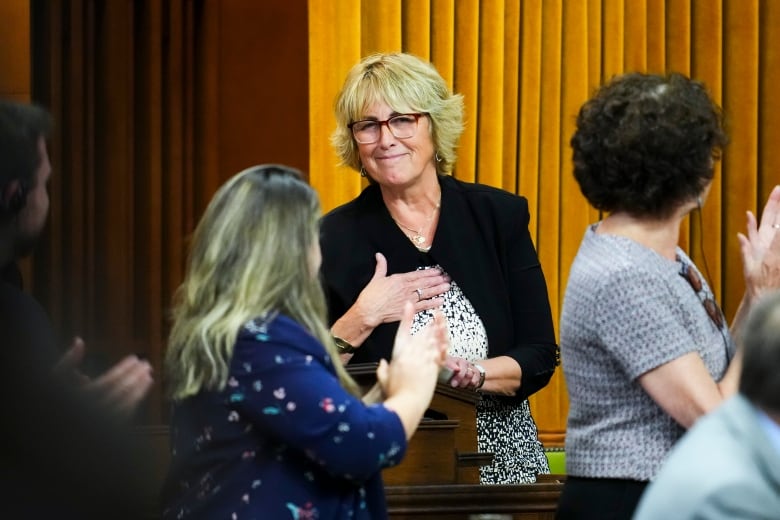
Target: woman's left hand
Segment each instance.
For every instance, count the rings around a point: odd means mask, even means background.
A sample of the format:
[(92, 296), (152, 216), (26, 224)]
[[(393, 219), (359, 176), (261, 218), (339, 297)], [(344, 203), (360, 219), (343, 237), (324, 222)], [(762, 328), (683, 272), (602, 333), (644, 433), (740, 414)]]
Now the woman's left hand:
[(776, 186), (772, 191), (762, 212), (760, 226), (751, 211), (747, 211), (747, 235), (738, 234), (743, 260), (743, 266), (746, 288), (746, 295), (751, 301), (755, 301), (768, 291), (780, 289), (780, 186)]
[(480, 381), (480, 372), (476, 369), (472, 363), (465, 359), (451, 356), (446, 357), (445, 365), (453, 371), (453, 375), (449, 382), (452, 387), (461, 388), (477, 389)]

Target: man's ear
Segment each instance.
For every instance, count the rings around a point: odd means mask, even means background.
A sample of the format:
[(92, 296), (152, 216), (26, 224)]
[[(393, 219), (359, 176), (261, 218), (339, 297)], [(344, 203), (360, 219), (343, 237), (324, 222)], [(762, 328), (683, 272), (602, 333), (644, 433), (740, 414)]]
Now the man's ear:
[(0, 191), (0, 213), (13, 215), (19, 212), (24, 207), (26, 200), (26, 193), (23, 185), (20, 180), (14, 179), (7, 183)]

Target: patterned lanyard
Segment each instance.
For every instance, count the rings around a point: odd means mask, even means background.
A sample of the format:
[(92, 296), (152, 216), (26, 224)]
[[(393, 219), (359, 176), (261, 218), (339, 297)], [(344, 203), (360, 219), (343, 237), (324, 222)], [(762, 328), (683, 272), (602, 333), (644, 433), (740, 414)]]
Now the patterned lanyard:
[(721, 309), (715, 300), (713, 295), (709, 288), (705, 286), (699, 274), (693, 266), (685, 261), (681, 256), (677, 255), (677, 260), (681, 266), (679, 273), (689, 284), (699, 298), (706, 312), (713, 324), (718, 330), (723, 338), (726, 351), (727, 359), (730, 362), (733, 356), (733, 352), (732, 343), (727, 329), (725, 317)]

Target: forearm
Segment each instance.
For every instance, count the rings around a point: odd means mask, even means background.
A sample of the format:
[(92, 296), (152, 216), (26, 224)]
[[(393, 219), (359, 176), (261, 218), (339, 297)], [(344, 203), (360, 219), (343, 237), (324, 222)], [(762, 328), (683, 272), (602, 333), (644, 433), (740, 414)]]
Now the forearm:
[(691, 351), (644, 373), (638, 377), (637, 381), (652, 399), (668, 414), (683, 427), (689, 428), (701, 417), (714, 409), (736, 392), (736, 387), (739, 371), (739, 355), (733, 360), (720, 382), (714, 381), (711, 374), (697, 351)]
[(366, 405), (381, 403), (385, 397), (382, 389), (380, 383), (375, 383), (373, 387), (361, 397), (362, 402)]
[(744, 323), (752, 308), (752, 300), (747, 292), (743, 296), (729, 328), (732, 337), (737, 345), (738, 347), (741, 342), (740, 338), (741, 334), (741, 330)]
[(485, 380), (481, 390), (488, 393), (509, 396), (514, 396), (521, 386), (523, 372), (521, 367), (513, 358), (506, 356), (500, 356), (493, 358), (475, 362), (485, 368)]
[(738, 389), (742, 363), (742, 350), (738, 348), (736, 355), (732, 360), (723, 378), (717, 384), (720, 392), (724, 399), (727, 399), (737, 393)]
[(559, 363), (559, 353), (557, 345), (551, 344), (533, 344), (520, 346), (505, 353), (512, 358), (522, 369), (521, 384), (515, 394), (516, 398), (521, 400), (527, 398), (543, 388), (548, 384)]
[(417, 429), (428, 406), (429, 400), (423, 399), (411, 392), (400, 392), (384, 400), (383, 404), (386, 408), (396, 413), (401, 421), (407, 440), (410, 439)]
[(739, 375), (741, 371), (742, 361), (742, 329), (753, 306), (750, 296), (746, 293), (743, 297), (731, 323), (730, 332), (736, 347), (736, 352), (734, 357), (731, 361), (724, 376), (718, 384), (721, 395), (726, 399), (737, 392), (739, 384)]
[(366, 340), (377, 325), (367, 316), (360, 309), (356, 302), (353, 306), (332, 325), (331, 330), (332, 335), (343, 339), (354, 347), (358, 348)]

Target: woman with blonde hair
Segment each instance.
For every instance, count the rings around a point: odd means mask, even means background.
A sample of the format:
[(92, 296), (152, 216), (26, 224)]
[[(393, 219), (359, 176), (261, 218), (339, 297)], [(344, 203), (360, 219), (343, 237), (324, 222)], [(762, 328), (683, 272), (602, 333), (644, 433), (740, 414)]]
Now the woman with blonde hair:
[(295, 170), (279, 165), (262, 165), (238, 173), (215, 194), (194, 234), (186, 276), (177, 294), (173, 323), (165, 363), (173, 405), (171, 424), (172, 461), (163, 492), (164, 518), (386, 518), (380, 470), (398, 463), (433, 394), (436, 378), (448, 344), (442, 319), (438, 319), (421, 334), (410, 337), (412, 309), (408, 304), (389, 364), (382, 362), (376, 375), (385, 400), (380, 404), (365, 404), (356, 396), (357, 388), (340, 363), (325, 321), (326, 306), (318, 275), (320, 260), (318, 237), (319, 202), (316, 195)]
[(457, 142), (463, 130), (463, 97), (452, 93), (433, 65), (406, 53), (370, 55), (352, 68), (336, 101), (337, 127), (331, 139), (342, 162), (367, 178), (370, 184), (358, 197), (324, 216), (322, 229), (323, 271), (332, 330), (344, 359), (351, 363), (375, 362), (389, 354), (405, 300), (415, 301), (415, 330), (431, 320), (433, 309), (441, 309), (448, 321), (451, 343), (447, 366), (455, 372), (450, 385), (482, 393), (477, 408), (478, 450), (494, 454), (493, 463), (480, 469), (481, 483), (522, 483), (535, 481), (537, 474), (550, 472), (526, 398), (547, 385), (557, 365), (557, 349), (545, 279), (528, 229), (529, 211), (527, 199), (489, 186), (459, 181), (451, 176), (456, 158)]

